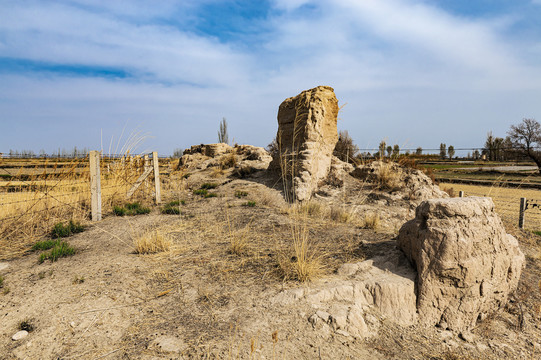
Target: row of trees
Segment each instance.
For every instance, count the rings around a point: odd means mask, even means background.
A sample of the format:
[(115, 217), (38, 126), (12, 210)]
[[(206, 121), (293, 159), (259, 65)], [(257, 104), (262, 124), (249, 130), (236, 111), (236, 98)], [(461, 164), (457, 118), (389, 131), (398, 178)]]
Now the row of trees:
[(25, 158), (46, 157), (62, 157), (66, 158), (79, 157), (84, 157), (89, 154), (89, 149), (87, 148), (80, 149), (75, 146), (72, 150), (63, 149), (58, 148), (58, 151), (51, 154), (48, 154), (44, 149), (40, 150), (37, 155), (33, 150), (16, 150), (10, 149), (8, 153), (9, 157)]
[[(528, 159), (534, 162), (541, 172), (541, 124), (534, 119), (523, 119), (521, 123), (511, 126), (505, 138), (496, 137), (489, 131), (482, 151), (474, 150), (472, 154), (468, 153), (468, 158), (479, 159), (483, 156), (488, 160), (494, 161), (517, 160)], [(347, 131), (339, 131), (339, 140), (336, 146), (335, 155), (344, 161), (350, 161), (356, 158), (359, 154), (359, 149), (353, 142)], [(398, 145), (390, 146), (383, 141), (379, 143), (378, 151), (372, 156), (377, 157), (398, 157), (400, 153), (400, 149)], [(445, 143), (440, 143), (440, 156), (443, 160), (447, 158), (452, 159), (455, 155), (455, 148), (451, 144), (448, 148)], [(415, 150), (415, 155), (422, 155), (423, 149), (419, 147)]]

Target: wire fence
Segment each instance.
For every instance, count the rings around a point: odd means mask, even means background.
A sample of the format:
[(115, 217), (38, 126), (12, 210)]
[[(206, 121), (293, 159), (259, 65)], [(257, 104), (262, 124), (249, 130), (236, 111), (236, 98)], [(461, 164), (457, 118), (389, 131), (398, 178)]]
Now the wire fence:
[(468, 186), (467, 191), (464, 191), (463, 196), (474, 196), (491, 197), (495, 205), (495, 209), (499, 216), (506, 222), (514, 226), (518, 226), (521, 213), (521, 198), (525, 198), (525, 204), (523, 214), (524, 228), (536, 231), (541, 231), (541, 191), (521, 189), (497, 188)]
[[(0, 260), (19, 254), (27, 249), (29, 244), (49, 233), (56, 223), (72, 220), (84, 223), (90, 219), (91, 209), (91, 191), (89, 157), (84, 158), (58, 159), (43, 158), (38, 161), (32, 159), (33, 166), (17, 166), (17, 161), (12, 162), (8, 159), (0, 159)], [(111, 213), (115, 205), (120, 205), (127, 202), (126, 195), (148, 164), (144, 157), (126, 157), (104, 158), (100, 163), (102, 210), (104, 214)], [(148, 185), (140, 187), (130, 200), (145, 203), (152, 201), (154, 195), (152, 186)]]

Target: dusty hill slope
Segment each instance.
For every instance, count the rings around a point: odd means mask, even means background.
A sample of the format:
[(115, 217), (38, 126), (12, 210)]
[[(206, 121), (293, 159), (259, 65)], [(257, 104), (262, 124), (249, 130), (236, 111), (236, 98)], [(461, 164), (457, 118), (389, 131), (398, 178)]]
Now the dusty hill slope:
[[(68, 240), (78, 250), (74, 256), (38, 264), (36, 252), (5, 263), (0, 269), (6, 291), (0, 292), (0, 359), (157, 359), (217, 358), (270, 359), (390, 359), (535, 358), (540, 355), (541, 333), (536, 308), (541, 301), (537, 287), (540, 271), (537, 245), (529, 238), (516, 233), (528, 258), (518, 293), (503, 310), (477, 324), (471, 333), (459, 335), (443, 329), (416, 325), (409, 300), (396, 293), (396, 308), (374, 304), (362, 309), (363, 319), (353, 317), (350, 289), (362, 283), (366, 289), (395, 281), (405, 288), (415, 280), (414, 270), (396, 247), (395, 237), (401, 224), (414, 217), (414, 209), (422, 199), (435, 191), (430, 184), (402, 184), (421, 174), (390, 165), (399, 176), (384, 180), (377, 175), (386, 164), (374, 164), (359, 170), (358, 178), (342, 173), (338, 187), (334, 177), (321, 185), (313, 201), (300, 206), (285, 204), (280, 188), (280, 179), (243, 161), (265, 162), (264, 153), (259, 159), (249, 151), (244, 155), (224, 152), (218, 156), (192, 155), (197, 161), (185, 162), (185, 169), (171, 175), (178, 185), (167, 195), (170, 200), (184, 200), (180, 215), (163, 215), (158, 207), (149, 215), (126, 218), (110, 217)], [(168, 251), (147, 255), (135, 255), (133, 241), (148, 233), (157, 231), (171, 243)], [(25, 319), (35, 327), (25, 338), (15, 341), (11, 338)], [(215, 188), (206, 190), (216, 197), (196, 193), (205, 184), (217, 184)], [(304, 253), (294, 246), (296, 240), (304, 240)], [(302, 273), (312, 281), (301, 282)]]

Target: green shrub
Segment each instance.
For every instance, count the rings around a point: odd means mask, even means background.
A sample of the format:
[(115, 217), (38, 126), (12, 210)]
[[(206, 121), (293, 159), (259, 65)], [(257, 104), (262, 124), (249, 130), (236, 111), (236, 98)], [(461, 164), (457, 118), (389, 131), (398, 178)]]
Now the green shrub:
[(4, 285), (4, 279), (0, 274), (0, 287), (1, 289)]
[(205, 183), (201, 185), (200, 189), (207, 189), (207, 190), (216, 188), (217, 186), (218, 188), (218, 184), (214, 183)]
[(126, 209), (120, 206), (114, 206), (113, 209), (113, 213), (117, 216), (124, 216), (126, 213)]
[(68, 225), (64, 225), (61, 223), (57, 223), (54, 227), (51, 233), (52, 238), (57, 238), (68, 237), (74, 234), (84, 231), (84, 226), (83, 226), (79, 223), (77, 223), (72, 220), (71, 219)]
[(113, 209), (114, 214), (117, 216), (124, 216), (126, 215), (131, 216), (138, 215), (147, 214), (151, 212), (151, 208), (143, 207), (140, 203), (137, 202), (133, 203), (126, 203), (123, 207), (115, 206)]
[(179, 215), (181, 212), (179, 207), (181, 203), (184, 204), (184, 200), (180, 201), (176, 200), (178, 201), (172, 201), (164, 205), (161, 211), (164, 214), (168, 214)]
[(44, 241), (39, 241), (32, 246), (32, 250), (34, 251), (43, 250), (48, 250), (54, 247), (59, 241), (60, 240), (42, 240)]
[(256, 202), (254, 201), (248, 201), (245, 205), (245, 206), (250, 207), (254, 207), (256, 206)]
[(205, 189), (197, 189), (199, 190), (195, 190), (192, 192), (196, 195), (206, 196), (208, 193), (209, 192)]
[(533, 231), (534, 234), (541, 236), (541, 231)]
[(38, 260), (40, 264), (46, 260), (50, 260), (54, 263), (58, 258), (70, 256), (75, 254), (75, 249), (68, 244), (67, 242), (58, 240), (57, 241), (52, 248), (50, 252), (45, 252), (41, 254)]
[(217, 194), (215, 193), (206, 193), (208, 194), (204, 195), (204, 198), (208, 198), (217, 197)]
[(244, 191), (236, 191), (235, 193), (235, 197), (239, 198), (239, 199), (248, 195), (248, 192)]

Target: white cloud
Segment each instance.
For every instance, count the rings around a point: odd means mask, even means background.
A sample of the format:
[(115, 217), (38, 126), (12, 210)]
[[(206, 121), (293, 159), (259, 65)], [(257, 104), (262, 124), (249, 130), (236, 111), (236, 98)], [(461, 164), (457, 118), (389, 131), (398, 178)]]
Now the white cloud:
[(174, 25), (194, 21), (190, 7), (197, 6), (197, 1), (181, 2), (167, 1), (163, 7), (140, 0), (129, 2), (75, 0), (44, 5), (34, 1), (30, 7), (13, 1), (4, 7), (10, 15), (0, 21), (0, 48), (2, 56), (65, 64), (111, 67), (132, 71), (137, 77), (124, 80), (25, 75), (8, 76), (0, 74), (0, 114), (23, 123), (29, 119), (45, 119), (51, 124), (66, 118), (82, 122), (97, 118), (103, 128), (116, 121), (154, 122), (151, 131), (157, 138), (156, 146), (180, 147), (196, 143), (214, 141), (218, 122), (224, 116), (228, 118), (232, 137), (241, 142), (264, 145), (271, 140), (276, 128), (276, 113), (279, 103), (285, 98), (317, 85), (333, 85), (341, 103), (349, 103), (341, 113), (340, 127), (347, 128), (361, 146), (375, 146), (383, 137), (400, 144), (407, 140), (414, 146), (436, 146), (441, 142), (469, 146), (477, 145), (472, 139), (483, 137), (487, 130), (505, 131), (511, 121), (520, 120), (522, 111), (534, 117), (541, 112), (537, 99), (541, 96), (541, 70), (538, 46), (530, 40), (514, 41), (508, 30), (519, 20), (466, 18), (454, 16), (424, 2), (412, 0), (381, 0), (273, 1), (275, 8), (286, 11), (273, 12), (262, 26), (270, 30), (257, 37), (252, 47), (182, 30)]

